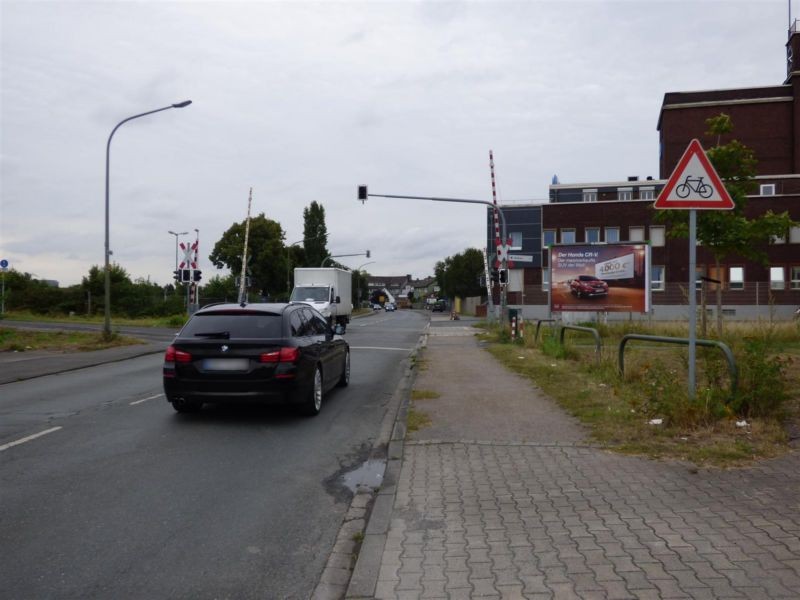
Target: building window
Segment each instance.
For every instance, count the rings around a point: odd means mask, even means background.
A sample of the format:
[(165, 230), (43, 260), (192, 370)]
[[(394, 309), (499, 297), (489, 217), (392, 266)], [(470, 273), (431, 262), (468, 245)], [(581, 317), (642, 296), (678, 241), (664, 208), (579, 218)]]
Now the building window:
[(784, 271), (783, 267), (770, 267), (770, 289), (775, 290), (784, 290)]
[(651, 289), (654, 291), (663, 291), (665, 288), (665, 267), (662, 265), (653, 265), (651, 268)]
[(632, 188), (628, 187), (629, 188), (618, 188), (617, 193), (617, 199), (621, 201), (629, 201), (633, 199), (633, 193)]
[(771, 196), (775, 195), (776, 191), (776, 187), (774, 183), (770, 184), (760, 184), (760, 196)]
[(634, 242), (644, 242), (644, 226), (630, 226), (629, 229), (629, 241)]
[(792, 266), (791, 270), (790, 289), (796, 290), (800, 289), (800, 266)]
[(569, 229), (561, 229), (561, 244), (575, 244), (575, 229), (571, 228)]
[(510, 232), (509, 236), (511, 240), (510, 249), (513, 250), (522, 250), (522, 232)]
[(598, 227), (585, 228), (585, 239), (586, 243), (596, 243), (600, 242), (600, 228)]
[(650, 240), (651, 246), (656, 247), (663, 247), (665, 244), (665, 226), (650, 226), (649, 228)]
[(583, 202), (597, 202), (597, 189), (585, 189), (582, 193)]
[(655, 192), (654, 188), (641, 188), (639, 196), (641, 200), (655, 200)]
[(729, 290), (744, 290), (744, 267), (730, 267), (729, 272)]
[(550, 284), (550, 272), (549, 268), (542, 268), (542, 291), (549, 291), (550, 287), (549, 282)]
[(606, 243), (615, 243), (619, 242), (620, 238), (620, 231), (619, 227), (605, 227), (605, 239)]
[(789, 237), (789, 243), (800, 243), (800, 226), (794, 226), (790, 228)]
[(556, 243), (556, 229), (544, 229), (542, 233), (543, 247), (548, 247)]

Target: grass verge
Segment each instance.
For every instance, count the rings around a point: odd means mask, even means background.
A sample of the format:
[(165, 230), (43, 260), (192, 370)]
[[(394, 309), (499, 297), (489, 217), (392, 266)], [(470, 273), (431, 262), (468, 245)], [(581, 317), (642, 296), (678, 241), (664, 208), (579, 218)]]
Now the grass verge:
[(111, 341), (104, 341), (101, 333), (94, 333), (63, 331), (35, 331), (0, 327), (0, 352), (20, 352), (38, 350), (45, 350), (67, 352), (84, 352), (143, 343), (139, 339), (113, 334)]
[[(588, 340), (576, 340), (563, 346), (551, 338), (543, 337), (536, 347), (508, 343), (502, 332), (494, 331), (484, 336), (488, 351), (509, 369), (530, 379), (589, 428), (594, 441), (618, 452), (689, 461), (703, 465), (726, 467), (748, 464), (755, 460), (780, 455), (789, 450), (785, 421), (797, 414), (800, 403), (796, 337), (779, 336), (771, 348), (780, 353), (790, 397), (783, 410), (767, 415), (749, 415), (743, 420), (725, 400), (729, 390), (725, 370), (711, 353), (699, 353), (698, 393), (694, 402), (686, 402), (685, 349), (639, 346), (625, 360), (626, 378), (620, 377), (617, 371), (615, 331), (605, 331), (604, 340), (605, 347), (599, 363), (594, 355), (594, 345)], [(749, 333), (738, 330), (735, 335), (747, 337)], [(669, 416), (656, 424), (663, 411)]]

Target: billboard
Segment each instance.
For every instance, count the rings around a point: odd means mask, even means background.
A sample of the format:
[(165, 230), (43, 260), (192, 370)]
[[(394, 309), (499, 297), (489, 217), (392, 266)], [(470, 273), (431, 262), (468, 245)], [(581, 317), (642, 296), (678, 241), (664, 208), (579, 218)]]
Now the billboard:
[(554, 245), (550, 247), (550, 307), (552, 312), (571, 311), (634, 312), (647, 313), (650, 307), (650, 249), (648, 244), (622, 244), (582, 245)]

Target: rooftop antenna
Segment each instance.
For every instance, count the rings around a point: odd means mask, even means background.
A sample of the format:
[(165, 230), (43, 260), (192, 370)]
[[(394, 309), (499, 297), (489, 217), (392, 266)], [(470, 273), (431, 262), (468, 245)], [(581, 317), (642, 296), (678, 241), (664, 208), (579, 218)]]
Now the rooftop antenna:
[(242, 262), (242, 269), (240, 278), (239, 299), (240, 306), (245, 306), (247, 300), (246, 291), (246, 278), (247, 266), (248, 246), (249, 236), (250, 216), (252, 197), (252, 188), (251, 186), (249, 193), (245, 231), (244, 248)]

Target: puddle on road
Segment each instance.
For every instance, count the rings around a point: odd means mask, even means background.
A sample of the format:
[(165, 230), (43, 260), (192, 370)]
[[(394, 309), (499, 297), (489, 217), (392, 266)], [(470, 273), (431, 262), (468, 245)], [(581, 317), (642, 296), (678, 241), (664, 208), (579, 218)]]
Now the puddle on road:
[(365, 462), (359, 467), (342, 475), (343, 484), (353, 493), (357, 492), (359, 487), (374, 489), (380, 488), (382, 484), (386, 465), (386, 461), (381, 459), (370, 459)]

